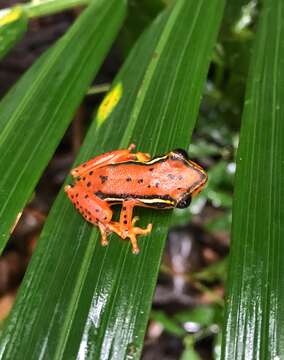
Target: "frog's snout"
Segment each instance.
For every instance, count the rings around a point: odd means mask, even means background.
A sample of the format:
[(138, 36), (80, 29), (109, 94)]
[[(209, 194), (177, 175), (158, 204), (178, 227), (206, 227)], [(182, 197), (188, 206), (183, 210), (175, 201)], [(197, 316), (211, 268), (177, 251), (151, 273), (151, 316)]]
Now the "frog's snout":
[(187, 193), (177, 202), (177, 203), (176, 207), (182, 209), (188, 207), (190, 205), (192, 197), (191, 194)]

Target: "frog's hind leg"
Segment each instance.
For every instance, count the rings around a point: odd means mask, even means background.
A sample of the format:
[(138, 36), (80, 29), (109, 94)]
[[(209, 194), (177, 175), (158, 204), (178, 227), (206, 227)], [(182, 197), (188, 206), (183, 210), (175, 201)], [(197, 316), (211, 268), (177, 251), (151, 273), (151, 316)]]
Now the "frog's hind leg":
[(101, 234), (101, 244), (105, 247), (108, 243), (107, 236), (112, 230), (109, 229), (108, 225), (111, 221), (113, 213), (107, 202), (104, 201), (92, 193), (87, 191), (80, 183), (77, 183), (73, 186), (67, 185), (64, 189), (71, 201), (75, 206), (76, 208), (87, 221), (99, 227)]
[(145, 162), (151, 159), (150, 155), (142, 152), (132, 153), (130, 152), (135, 148), (135, 144), (131, 144), (128, 149), (124, 149), (112, 151), (101, 155), (94, 158), (86, 162), (71, 170), (71, 175), (74, 177), (78, 177), (88, 173), (89, 172), (106, 165), (118, 163), (132, 160), (136, 161)]
[(136, 155), (131, 153), (129, 149), (121, 149), (123, 150), (119, 150), (108, 152), (104, 154), (98, 156), (86, 162), (71, 170), (71, 174), (74, 178), (75, 177), (81, 176), (89, 172), (106, 165), (117, 163), (124, 161), (136, 160)]
[(139, 253), (139, 249), (137, 241), (137, 235), (146, 235), (150, 233), (152, 229), (152, 224), (148, 224), (147, 228), (145, 229), (140, 228), (134, 226), (136, 221), (138, 220), (138, 217), (134, 217), (132, 220), (134, 206), (136, 206), (140, 204), (140, 202), (136, 200), (126, 200), (122, 203), (122, 207), (120, 217), (120, 231), (122, 231), (122, 235), (119, 235), (123, 238), (129, 238), (131, 242), (132, 246), (132, 250), (135, 254)]

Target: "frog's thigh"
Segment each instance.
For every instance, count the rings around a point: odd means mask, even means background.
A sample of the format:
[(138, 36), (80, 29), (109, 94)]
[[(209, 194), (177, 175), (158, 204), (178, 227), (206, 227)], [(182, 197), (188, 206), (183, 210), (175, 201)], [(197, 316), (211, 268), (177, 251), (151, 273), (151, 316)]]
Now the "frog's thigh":
[(107, 240), (108, 224), (111, 220), (112, 216), (112, 211), (107, 202), (101, 199), (92, 193), (87, 191), (83, 185), (77, 182), (73, 187), (69, 186), (64, 187), (66, 192), (71, 201), (86, 220), (91, 223), (98, 226), (101, 232), (102, 236), (102, 244), (105, 245), (107, 244)]
[(82, 164), (75, 168), (71, 171), (72, 176), (76, 177), (81, 176), (86, 173), (89, 172), (106, 165), (130, 160), (134, 160), (136, 159), (136, 155), (129, 152), (131, 151), (127, 149), (123, 149), (121, 150), (111, 151), (96, 157)]

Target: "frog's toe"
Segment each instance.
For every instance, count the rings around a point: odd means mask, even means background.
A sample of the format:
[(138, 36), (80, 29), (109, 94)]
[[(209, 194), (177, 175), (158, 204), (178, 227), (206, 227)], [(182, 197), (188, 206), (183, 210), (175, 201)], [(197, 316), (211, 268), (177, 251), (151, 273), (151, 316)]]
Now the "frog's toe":
[(103, 225), (99, 224), (98, 223), (99, 230), (100, 228), (101, 236), (101, 245), (105, 247), (106, 246), (109, 244), (107, 237), (108, 232), (106, 228)]
[(146, 229), (141, 228), (137, 227), (135, 227), (133, 228), (133, 232), (137, 235), (145, 235), (149, 234), (152, 230), (152, 224), (148, 224), (146, 228)]
[(72, 187), (70, 186), (72, 185), (67, 185), (64, 187), (64, 190), (67, 194), (68, 192)]
[(137, 241), (137, 235), (146, 235), (150, 233), (152, 229), (152, 224), (148, 224), (146, 229), (144, 229), (137, 227), (133, 227), (128, 235), (129, 238), (132, 245), (132, 251), (134, 254), (138, 254), (140, 252)]
[(147, 226), (147, 229), (146, 227), (147, 234), (151, 232), (153, 227), (153, 226), (150, 222)]
[(131, 151), (135, 149), (136, 148), (136, 144), (132, 143), (131, 143), (128, 148), (129, 151)]
[(132, 252), (133, 254), (137, 254), (141, 251), (140, 250), (138, 246), (137, 237), (136, 239), (136, 234), (132, 233), (133, 234), (129, 234), (129, 238), (132, 246)]
[(139, 254), (140, 251), (139, 247), (133, 247), (132, 245), (132, 253), (136, 255)]
[(101, 238), (101, 245), (104, 247), (108, 246), (109, 243), (107, 239)]
[(135, 224), (139, 219), (138, 215), (137, 217), (136, 215), (132, 220), (131, 225), (134, 226)]
[(108, 246), (108, 241), (106, 233), (102, 233), (102, 230), (101, 232), (101, 236), (102, 234), (101, 239), (101, 245), (104, 246)]

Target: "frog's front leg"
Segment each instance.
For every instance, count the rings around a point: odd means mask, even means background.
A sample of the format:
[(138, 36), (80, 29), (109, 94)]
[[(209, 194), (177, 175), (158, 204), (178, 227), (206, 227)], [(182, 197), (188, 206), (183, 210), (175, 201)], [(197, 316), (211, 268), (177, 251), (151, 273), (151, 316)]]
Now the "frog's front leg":
[(133, 210), (134, 206), (141, 205), (140, 201), (133, 199), (129, 200), (125, 200), (122, 204), (122, 207), (120, 215), (120, 221), (119, 225), (122, 232), (122, 236), (124, 239), (128, 237), (130, 240), (132, 245), (132, 249), (133, 253), (139, 253), (139, 249), (137, 241), (137, 235), (146, 235), (150, 233), (152, 229), (152, 224), (148, 224), (147, 228), (143, 229), (138, 227), (134, 227), (135, 223), (138, 219), (138, 217), (132, 218), (133, 214)]
[(87, 221), (99, 227), (101, 234), (101, 243), (104, 247), (108, 244), (107, 235), (113, 230), (109, 227), (112, 217), (113, 213), (107, 202), (101, 199), (92, 193), (87, 191), (84, 186), (78, 182), (73, 186), (67, 185), (64, 189), (72, 203), (74, 204), (76, 208)]

